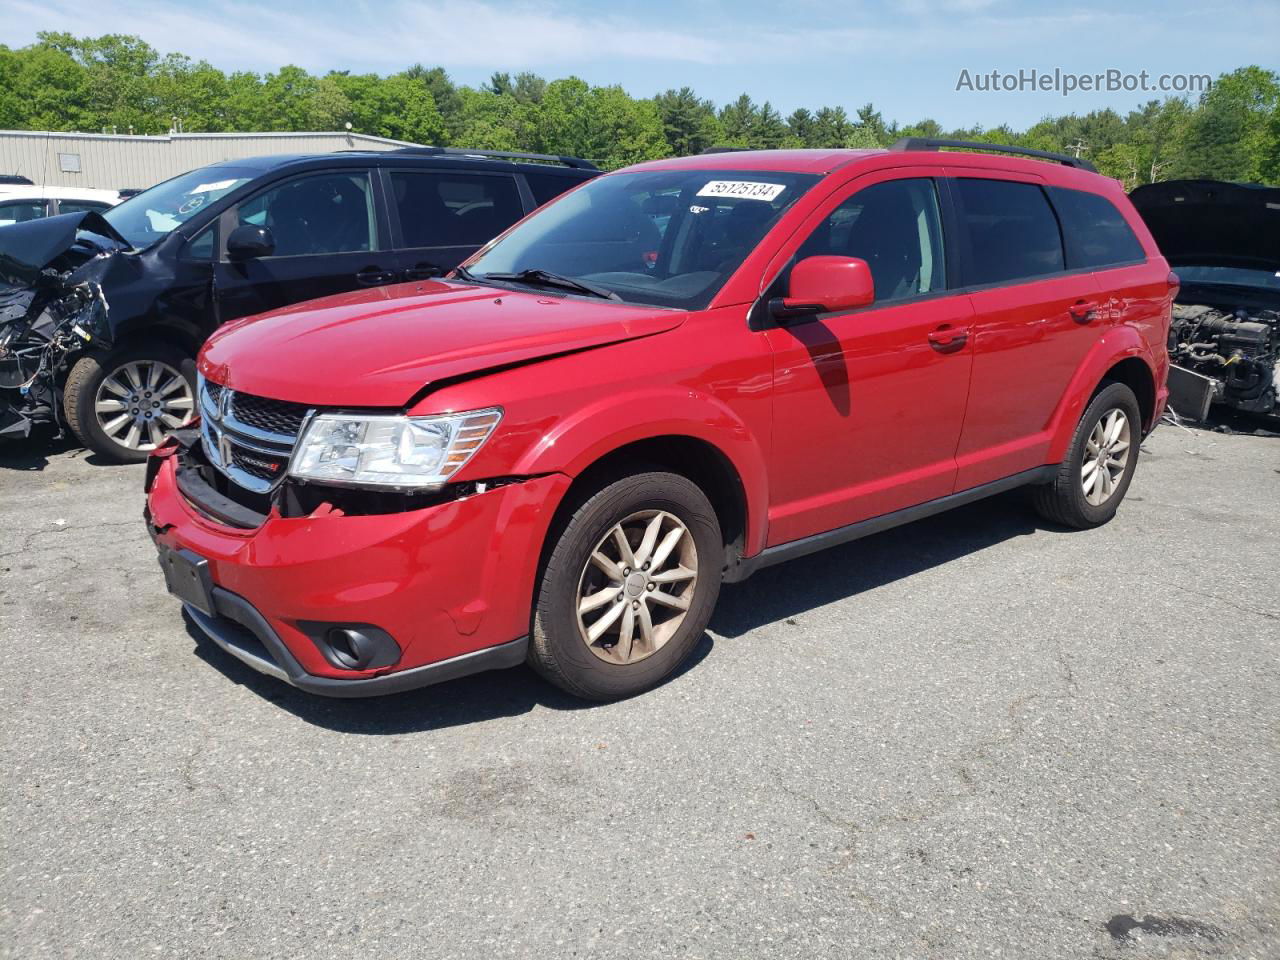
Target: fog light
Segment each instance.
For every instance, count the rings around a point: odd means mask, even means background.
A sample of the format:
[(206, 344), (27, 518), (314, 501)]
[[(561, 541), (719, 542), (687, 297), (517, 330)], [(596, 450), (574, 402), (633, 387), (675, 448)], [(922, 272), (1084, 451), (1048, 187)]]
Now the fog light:
[(301, 622), (297, 625), (307, 634), (328, 662), (339, 669), (350, 670), (363, 670), (394, 665), (401, 658), (401, 651), (398, 645), (387, 632), (375, 626), (364, 624), (342, 624), (307, 622)]

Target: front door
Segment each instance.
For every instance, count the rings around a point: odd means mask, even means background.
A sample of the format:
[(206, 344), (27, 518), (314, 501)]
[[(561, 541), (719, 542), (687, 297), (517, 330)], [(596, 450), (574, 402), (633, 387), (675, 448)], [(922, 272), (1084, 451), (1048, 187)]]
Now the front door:
[[(369, 170), (344, 169), (305, 174), (270, 186), (222, 215), (222, 254), (216, 268), (215, 295), (220, 322), (324, 296), (397, 281), (394, 256), (382, 240), (387, 231), (379, 214)], [(241, 225), (265, 226), (271, 231), (275, 246), (272, 255), (234, 263), (226, 257), (225, 242), (232, 230)]]
[(967, 297), (949, 293), (938, 188), (933, 178), (896, 173), (862, 177), (826, 203), (803, 229), (809, 231), (791, 262), (819, 254), (864, 258), (870, 265), (876, 288), (875, 304), (849, 313), (822, 315), (765, 332), (775, 356), (775, 407), (772, 451), (769, 545), (787, 542), (952, 494), (956, 447), (964, 417), (972, 360), (969, 336), (973, 310)]

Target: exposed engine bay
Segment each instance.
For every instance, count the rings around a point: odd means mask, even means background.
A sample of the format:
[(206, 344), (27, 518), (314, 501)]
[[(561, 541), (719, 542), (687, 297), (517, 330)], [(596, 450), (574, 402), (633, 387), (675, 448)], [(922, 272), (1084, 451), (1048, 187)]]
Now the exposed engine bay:
[(1194, 420), (1206, 420), (1214, 403), (1250, 414), (1280, 415), (1280, 367), (1280, 188), (1209, 180), (1180, 180), (1138, 186), (1129, 196), (1181, 283), (1172, 312), (1168, 349), (1172, 366), (1168, 378), (1170, 406), (1177, 415)]
[(99, 216), (88, 212), (30, 222), (42, 232), (20, 231), (27, 223), (7, 227), (0, 250), (0, 440), (27, 437), (36, 423), (61, 424), (60, 388), (70, 362), (85, 348), (111, 348), (111, 329), (108, 304), (100, 284), (120, 240)]
[[(1192, 390), (1189, 396), (1180, 388), (1172, 402), (1176, 413), (1203, 420), (1209, 403), (1221, 403), (1244, 412), (1266, 414), (1277, 413), (1277, 397), (1280, 393), (1280, 311), (1237, 309), (1231, 312), (1204, 305), (1175, 304), (1172, 309), (1170, 340), (1170, 360), (1177, 367), (1213, 381), (1207, 384), (1192, 380), (1184, 385)], [(1175, 380), (1187, 380), (1179, 374), (1171, 374), (1171, 389), (1176, 389)], [(1180, 397), (1184, 409), (1178, 407)]]

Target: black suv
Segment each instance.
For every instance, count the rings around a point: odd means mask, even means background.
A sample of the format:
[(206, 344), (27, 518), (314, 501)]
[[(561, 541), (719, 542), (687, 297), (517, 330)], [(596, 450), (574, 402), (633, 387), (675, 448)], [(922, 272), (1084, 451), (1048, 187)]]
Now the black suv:
[(580, 158), (446, 148), (408, 148), (394, 151), (263, 157), (217, 163), (163, 182), (102, 214), (74, 214), (0, 227), (0, 437), (26, 437), (35, 422), (67, 423), (85, 445), (112, 461), (142, 461), (168, 431), (189, 420), (195, 409), (194, 357), (205, 338), (223, 322), (327, 295), (443, 275), (531, 210), (600, 172)]

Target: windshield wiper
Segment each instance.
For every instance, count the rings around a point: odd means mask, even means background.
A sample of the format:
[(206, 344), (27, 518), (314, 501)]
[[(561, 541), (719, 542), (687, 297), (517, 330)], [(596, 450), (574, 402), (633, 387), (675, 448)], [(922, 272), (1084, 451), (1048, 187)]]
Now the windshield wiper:
[(480, 277), (473, 274), (464, 266), (460, 265), (454, 268), (453, 273), (454, 277), (465, 281), (478, 283), (482, 282)]
[(560, 275), (542, 269), (533, 268), (511, 273), (485, 273), (473, 278), (480, 281), (491, 280), (520, 283), (538, 286), (557, 288), (613, 301), (621, 301), (621, 297), (612, 290)]

